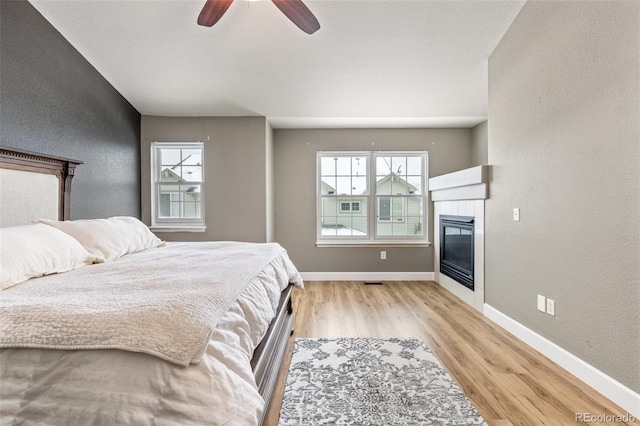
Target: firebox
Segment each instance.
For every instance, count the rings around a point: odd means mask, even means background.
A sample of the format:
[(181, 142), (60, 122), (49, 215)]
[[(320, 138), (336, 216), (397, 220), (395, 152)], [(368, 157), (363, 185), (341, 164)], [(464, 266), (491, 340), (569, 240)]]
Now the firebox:
[(440, 215), (440, 272), (472, 290), (474, 290), (474, 218), (463, 216), (450, 216)]

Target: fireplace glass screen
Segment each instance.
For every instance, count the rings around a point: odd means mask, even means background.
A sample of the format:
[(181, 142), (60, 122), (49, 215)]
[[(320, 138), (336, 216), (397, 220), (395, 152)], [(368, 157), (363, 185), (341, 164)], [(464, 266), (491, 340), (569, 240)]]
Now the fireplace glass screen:
[(472, 290), (474, 289), (474, 218), (463, 216), (448, 216), (440, 215), (440, 272), (459, 282)]

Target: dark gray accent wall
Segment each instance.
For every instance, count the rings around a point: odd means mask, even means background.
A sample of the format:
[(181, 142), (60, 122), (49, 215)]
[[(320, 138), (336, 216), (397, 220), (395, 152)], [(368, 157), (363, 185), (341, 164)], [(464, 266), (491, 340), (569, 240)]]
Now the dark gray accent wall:
[[(640, 2), (550, 2), (528, 1), (489, 58), (489, 93), (488, 116), (489, 162), (492, 167), (491, 197), (485, 204), (485, 297), (488, 304), (593, 366), (636, 392), (640, 392), (640, 82)], [(535, 310), (538, 293), (555, 301), (555, 317)], [(511, 218), (514, 207), (520, 208), (520, 222), (514, 222)]]
[(0, 145), (82, 160), (85, 164), (78, 166), (73, 183), (71, 210), (71, 218), (94, 218), (121, 215), (140, 216), (140, 115), (68, 41), (27, 1), (2, 1), (0, 11)]
[[(432, 247), (316, 247), (316, 151), (321, 150), (327, 151), (340, 150), (425, 150), (429, 152), (429, 178), (471, 167), (471, 129), (304, 129), (298, 130), (276, 129), (274, 133), (275, 168), (275, 240), (286, 248), (300, 271), (307, 272), (434, 272), (434, 251)], [(433, 242), (433, 209), (431, 201), (428, 207), (428, 238)], [(387, 251), (387, 260), (380, 260), (380, 250)]]

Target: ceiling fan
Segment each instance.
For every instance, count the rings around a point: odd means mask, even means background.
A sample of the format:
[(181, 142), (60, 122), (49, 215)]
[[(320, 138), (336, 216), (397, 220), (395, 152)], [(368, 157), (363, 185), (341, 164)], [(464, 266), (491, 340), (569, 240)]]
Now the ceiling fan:
[[(308, 34), (312, 34), (320, 28), (320, 24), (313, 14), (301, 0), (271, 0), (295, 25)], [(203, 8), (198, 17), (197, 24), (210, 27), (220, 20), (231, 4), (234, 0), (207, 0)]]

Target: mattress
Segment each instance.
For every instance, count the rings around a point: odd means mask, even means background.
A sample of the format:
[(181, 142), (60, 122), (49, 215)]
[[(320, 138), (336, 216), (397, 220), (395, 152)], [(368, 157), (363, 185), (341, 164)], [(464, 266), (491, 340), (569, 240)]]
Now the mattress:
[(281, 291), (291, 282), (302, 285), (297, 271), (285, 253), (271, 262), (250, 283), (228, 310), (222, 315), (210, 337), (200, 363), (183, 367), (148, 354), (115, 350), (66, 350), (9, 348), (0, 350), (0, 425), (29, 425), (33, 424), (68, 425), (257, 425), (265, 406), (256, 386), (250, 363), (253, 352), (265, 333), (271, 320), (275, 315)]

